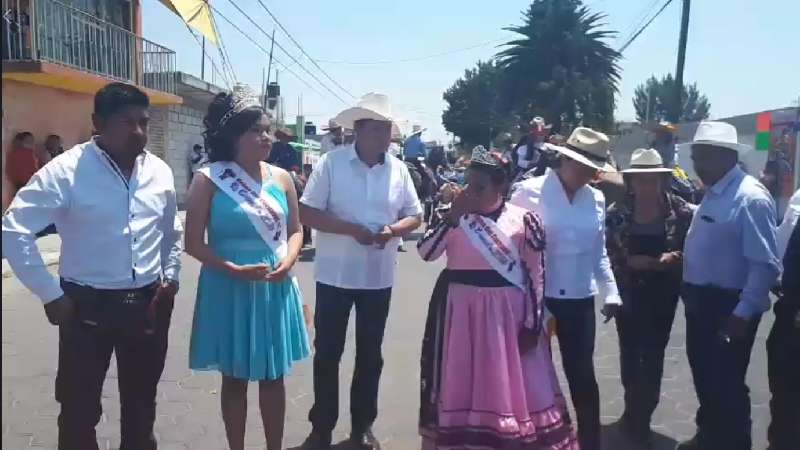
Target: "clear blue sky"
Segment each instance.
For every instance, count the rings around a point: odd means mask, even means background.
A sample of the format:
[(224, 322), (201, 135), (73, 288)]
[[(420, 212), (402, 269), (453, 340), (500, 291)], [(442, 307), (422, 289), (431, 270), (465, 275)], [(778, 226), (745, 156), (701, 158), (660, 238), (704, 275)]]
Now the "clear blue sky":
[[(521, 22), (521, 13), (530, 2), (526, 0), (403, 0), (307, 0), (300, 2), (265, 0), (266, 4), (314, 59), (337, 61), (396, 61), (390, 64), (364, 65), (319, 63), (335, 79), (357, 97), (372, 90), (390, 95), (397, 113), (430, 129), (425, 138), (446, 139), (441, 122), (442, 92), (478, 60), (491, 58), (498, 50), (494, 43), (514, 36), (501, 28)], [(800, 98), (800, 40), (797, 33), (800, 17), (800, 0), (694, 0), (692, 7), (685, 76), (686, 82), (696, 82), (712, 103), (711, 117), (721, 117), (786, 106)], [(617, 104), (617, 120), (628, 120), (634, 117), (631, 99), (636, 86), (652, 74), (662, 75), (675, 69), (681, 0), (675, 0), (623, 55), (620, 94)], [(144, 37), (177, 51), (178, 69), (199, 76), (201, 50), (180, 20), (155, 0), (143, 0)], [(314, 92), (285, 71), (280, 76), (282, 94), (286, 97), (287, 121), (292, 123), (301, 93), (306, 119), (322, 125), (345, 106), (276, 49), (276, 58), (288, 64), (326, 96)], [(267, 64), (267, 56), (222, 20), (217, 19), (238, 79), (255, 87), (260, 86), (262, 70)], [(620, 37), (610, 43), (618, 48), (645, 11), (655, 12), (664, 0), (586, 0), (591, 9), (607, 13), (608, 28), (619, 31)], [(268, 39), (234, 9), (229, 0), (211, 0), (218, 9), (268, 49)], [(270, 33), (275, 25), (255, 0), (234, 0)], [(275, 38), (311, 71), (317, 71), (279, 29)], [(444, 56), (411, 62), (397, 61), (449, 52)], [(350, 103), (354, 101), (329, 82), (330, 87)], [(220, 60), (215, 47), (207, 47), (218, 65)], [(211, 80), (211, 69), (207, 63), (206, 78)], [(224, 85), (218, 76), (217, 85)]]

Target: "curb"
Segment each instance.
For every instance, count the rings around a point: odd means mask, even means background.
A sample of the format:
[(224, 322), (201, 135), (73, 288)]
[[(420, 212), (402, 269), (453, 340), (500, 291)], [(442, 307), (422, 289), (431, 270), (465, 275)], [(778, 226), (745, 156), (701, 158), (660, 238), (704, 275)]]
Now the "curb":
[[(60, 257), (60, 252), (43, 252), (42, 256), (45, 266), (49, 267), (51, 266), (58, 265)], [(2, 278), (4, 279), (14, 277), (14, 273), (11, 268), (7, 261), (4, 258), (2, 261)]]

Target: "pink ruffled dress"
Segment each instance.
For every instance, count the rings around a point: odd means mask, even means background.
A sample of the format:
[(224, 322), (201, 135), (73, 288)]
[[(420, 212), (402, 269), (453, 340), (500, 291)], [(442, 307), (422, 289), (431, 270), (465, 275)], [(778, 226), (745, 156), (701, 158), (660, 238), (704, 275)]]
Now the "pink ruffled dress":
[[(493, 214), (488, 215), (518, 248), (522, 264), (528, 276), (528, 289), (523, 291), (496, 272), (473, 245), (464, 230), (444, 222), (429, 230), (418, 244), (419, 254), (428, 262), (447, 254), (447, 267), (439, 277), (429, 307), (421, 360), (421, 390), (420, 431), (423, 438), (422, 448), (426, 450), (485, 449), (579, 449), (578, 444), (556, 376), (548, 341), (542, 329), (543, 309), (543, 252), (545, 244), (543, 226), (535, 214), (505, 203)], [(517, 338), (524, 329), (539, 337), (537, 346), (521, 355)]]

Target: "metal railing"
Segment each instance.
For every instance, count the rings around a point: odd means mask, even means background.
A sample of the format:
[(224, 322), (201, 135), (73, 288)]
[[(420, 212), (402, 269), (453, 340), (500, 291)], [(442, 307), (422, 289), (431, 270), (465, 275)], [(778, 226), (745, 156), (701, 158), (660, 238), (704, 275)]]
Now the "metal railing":
[(175, 93), (176, 56), (175, 52), (80, 10), (56, 0), (2, 0), (3, 5), (2, 36), (2, 59), (22, 61), (28, 60), (45, 61), (70, 67), (120, 81), (132, 83), (163, 92)]

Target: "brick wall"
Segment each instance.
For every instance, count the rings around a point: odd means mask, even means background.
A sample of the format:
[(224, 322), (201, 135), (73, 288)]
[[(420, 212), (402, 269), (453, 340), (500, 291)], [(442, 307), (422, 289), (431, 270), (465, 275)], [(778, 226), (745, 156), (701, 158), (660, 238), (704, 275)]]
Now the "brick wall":
[(185, 105), (151, 108), (151, 118), (148, 149), (163, 159), (172, 168), (175, 180), (175, 185), (179, 204), (184, 205), (190, 179), (189, 155), (195, 144), (204, 145), (202, 133), (205, 129), (202, 123), (204, 112)]

